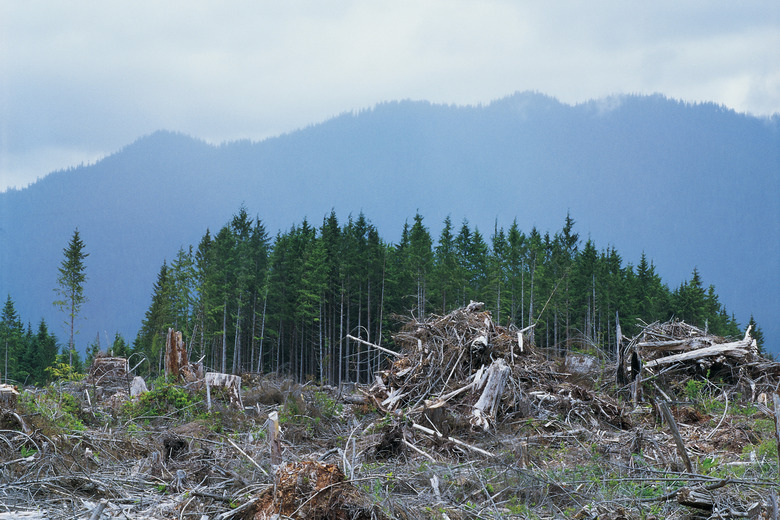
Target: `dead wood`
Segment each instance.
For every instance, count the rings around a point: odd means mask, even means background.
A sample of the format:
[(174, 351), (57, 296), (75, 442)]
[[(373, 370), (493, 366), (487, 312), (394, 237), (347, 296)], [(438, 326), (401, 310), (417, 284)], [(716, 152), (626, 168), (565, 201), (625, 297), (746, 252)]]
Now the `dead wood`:
[[(87, 383), (93, 386), (101, 389), (101, 394), (109, 395), (121, 391), (127, 392), (129, 388), (129, 383), (132, 378), (127, 359), (122, 357), (109, 357), (97, 356), (90, 365), (86, 379)], [(101, 398), (98, 394), (96, 397)]]
[(371, 520), (384, 517), (346, 478), (342, 471), (337, 466), (313, 461), (304, 461), (285, 465), (278, 470), (274, 486), (261, 493), (254, 507), (255, 511), (253, 518), (257, 520), (267, 520), (273, 518), (288, 518), (318, 520)]
[(669, 427), (677, 448), (679, 454), (684, 463), (686, 469), (689, 473), (693, 473), (693, 468), (686, 449), (685, 444), (680, 433), (676, 422), (666, 402), (664, 401), (658, 401), (658, 407), (662, 414), (664, 419)]

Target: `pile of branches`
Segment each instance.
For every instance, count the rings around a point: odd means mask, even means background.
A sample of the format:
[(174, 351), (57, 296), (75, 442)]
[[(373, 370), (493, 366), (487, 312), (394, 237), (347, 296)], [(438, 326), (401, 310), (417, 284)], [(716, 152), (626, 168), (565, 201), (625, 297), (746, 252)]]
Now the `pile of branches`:
[(709, 334), (704, 330), (679, 320), (672, 320), (664, 323), (656, 322), (645, 327), (629, 344), (629, 350), (635, 350), (647, 368), (678, 363), (691, 362), (703, 368), (710, 368), (716, 363), (742, 363), (752, 361), (759, 357), (757, 345), (748, 330), (742, 340), (730, 341), (725, 338)]
[(675, 381), (678, 385), (693, 377), (702, 376), (721, 379), (731, 385), (736, 392), (749, 389), (747, 393), (755, 401), (763, 393), (768, 395), (777, 388), (780, 381), (780, 363), (762, 357), (759, 353), (756, 341), (752, 336), (749, 327), (742, 339), (736, 340), (713, 335), (702, 329), (678, 320), (674, 319), (664, 323), (656, 322), (646, 326), (620, 350), (617, 368), (617, 382), (622, 385), (647, 379), (659, 379)]
[(620, 427), (625, 423), (622, 406), (614, 399), (576, 382), (559, 368), (560, 360), (549, 358), (529, 341), (532, 327), (521, 330), (514, 326), (504, 327), (496, 324), (481, 302), (473, 302), (444, 316), (432, 316), (424, 320), (411, 319), (393, 338), (399, 352), (382, 349), (394, 358), (389, 368), (376, 375), (375, 382), (368, 392), (367, 398), (383, 412), (411, 418), (416, 428), (435, 436), (446, 437), (457, 430), (488, 431), (509, 417), (534, 417), (546, 420), (563, 417), (567, 427), (572, 427), (571, 421), (591, 427), (604, 422)]

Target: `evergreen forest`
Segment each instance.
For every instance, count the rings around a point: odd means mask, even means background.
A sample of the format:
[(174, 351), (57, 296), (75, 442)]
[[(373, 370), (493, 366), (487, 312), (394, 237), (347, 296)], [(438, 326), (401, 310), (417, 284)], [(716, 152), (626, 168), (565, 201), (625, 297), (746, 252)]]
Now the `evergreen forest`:
[(271, 238), (260, 218), (251, 218), (244, 206), (214, 235), (208, 229), (196, 247), (181, 248), (175, 258), (160, 267), (151, 302), (132, 348), (149, 360), (143, 369), (153, 374), (162, 372), (165, 334), (169, 326), (183, 332), (193, 360), (202, 359), (210, 369), (227, 373), (276, 372), (302, 381), (316, 380), (329, 385), (344, 381), (369, 382), (384, 360), (381, 352), (353, 340), (348, 335), (382, 345), (392, 344), (392, 336), (407, 318), (447, 313), (472, 301), (484, 301), (497, 323), (522, 329), (533, 324), (533, 342), (560, 355), (571, 350), (613, 352), (618, 321), (623, 335), (632, 336), (642, 324), (675, 317), (723, 336), (741, 336), (740, 326), (721, 304), (713, 286), (706, 286), (695, 267), (689, 280), (671, 290), (656, 273), (655, 264), (644, 255), (637, 266), (625, 263), (615, 248), (600, 249), (590, 240), (582, 241), (569, 214), (557, 233), (524, 232), (515, 220), (507, 230), (496, 224), (489, 237), (464, 220), (458, 227), (447, 216), (436, 241), (420, 213), (403, 226), (398, 244), (386, 243), (364, 213), (341, 222), (332, 211), (317, 228), (306, 220)]
[[(706, 286), (695, 266), (689, 279), (672, 289), (660, 278), (652, 261), (643, 254), (637, 266), (625, 262), (614, 247), (600, 249), (590, 239), (582, 241), (569, 214), (558, 232), (523, 231), (515, 220), (507, 230), (497, 224), (488, 238), (465, 220), (457, 227), (447, 216), (436, 241), (421, 214), (404, 223), (398, 243), (387, 243), (364, 213), (341, 222), (332, 211), (317, 228), (305, 220), (271, 238), (261, 219), (251, 217), (244, 206), (214, 235), (207, 229), (196, 247), (180, 248), (175, 258), (163, 262), (152, 290), (151, 302), (132, 345), (117, 332), (112, 341), (97, 334), (86, 350), (86, 360), (57, 340), (44, 319), (35, 327), (22, 321), (9, 294), (0, 317), (3, 381), (40, 385), (72, 373), (83, 373), (100, 350), (116, 356), (133, 356), (138, 372), (151, 377), (162, 373), (167, 328), (182, 331), (193, 361), (202, 360), (209, 369), (227, 373), (272, 372), (302, 381), (315, 380), (325, 384), (371, 381), (384, 362), (383, 353), (349, 337), (392, 347), (392, 336), (409, 319), (447, 313), (472, 301), (483, 301), (497, 324), (530, 330), (535, 345), (560, 356), (570, 350), (613, 355), (618, 323), (623, 336), (632, 336), (644, 324), (676, 318), (724, 337), (742, 336), (744, 330), (720, 302), (713, 285)], [(763, 333), (752, 317), (749, 322), (763, 354)]]

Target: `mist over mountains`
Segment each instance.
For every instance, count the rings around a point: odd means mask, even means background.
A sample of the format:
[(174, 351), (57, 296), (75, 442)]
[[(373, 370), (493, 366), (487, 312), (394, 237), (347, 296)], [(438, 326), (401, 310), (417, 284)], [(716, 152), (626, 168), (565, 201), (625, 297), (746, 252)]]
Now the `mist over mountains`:
[(316, 227), (333, 208), (342, 221), (363, 211), (387, 241), (397, 241), (404, 223), (420, 211), (435, 237), (448, 214), (456, 225), (465, 218), (488, 238), (496, 226), (508, 228), (516, 217), (521, 230), (558, 231), (569, 211), (583, 240), (591, 237), (599, 248), (615, 246), (626, 262), (637, 263), (643, 250), (672, 289), (698, 268), (705, 285), (714, 284), (722, 303), (744, 325), (752, 313), (766, 334), (767, 349), (778, 353), (780, 296), (780, 116), (759, 119), (712, 104), (687, 104), (658, 96), (622, 96), (571, 106), (537, 93), (518, 93), (485, 106), (462, 107), (407, 101), (386, 103), (260, 142), (241, 141), (214, 146), (178, 133), (159, 132), (141, 139), (95, 164), (52, 173), (25, 189), (0, 193), (0, 295), (10, 294), (22, 319), (36, 324), (42, 316), (62, 339), (64, 317), (51, 304), (63, 249), (77, 226), (88, 251), (86, 297), (77, 344), (81, 350), (99, 334), (103, 343), (117, 331), (132, 341), (150, 301), (153, 284), (163, 260), (173, 260), (179, 247), (195, 246), (207, 228), (217, 230), (244, 204), (250, 214), (260, 216), (271, 234), (307, 219)]

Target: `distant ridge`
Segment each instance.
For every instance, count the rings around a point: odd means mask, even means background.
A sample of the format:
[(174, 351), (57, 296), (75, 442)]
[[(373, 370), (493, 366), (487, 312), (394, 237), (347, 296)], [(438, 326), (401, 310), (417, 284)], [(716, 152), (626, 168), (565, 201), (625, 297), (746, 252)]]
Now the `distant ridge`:
[(272, 234), (306, 218), (315, 225), (333, 208), (342, 220), (363, 210), (386, 239), (397, 240), (404, 222), (419, 210), (435, 235), (448, 214), (456, 223), (465, 218), (489, 236), (497, 224), (507, 228), (515, 217), (522, 229), (558, 230), (568, 210), (577, 221), (576, 230), (602, 247), (613, 244), (628, 262), (636, 263), (644, 250), (672, 288), (698, 268), (706, 284), (714, 284), (725, 306), (744, 324), (752, 312), (764, 330), (770, 350), (779, 351), (780, 265), (780, 117), (756, 118), (713, 104), (688, 104), (659, 96), (620, 96), (569, 106), (543, 94), (517, 93), (484, 106), (463, 107), (415, 101), (387, 102), (260, 142), (238, 141), (215, 146), (182, 134), (162, 131), (143, 137), (94, 164), (52, 173), (27, 188), (0, 193), (0, 295), (10, 294), (22, 319), (36, 323), (42, 316), (59, 335), (62, 318), (51, 305), (59, 261), (73, 229), (78, 227), (90, 256), (87, 262), (87, 303), (78, 341), (81, 346), (118, 331), (132, 341), (148, 304), (154, 278), (164, 258), (171, 261), (179, 247), (195, 244), (207, 228), (218, 229), (243, 204), (262, 219)]

